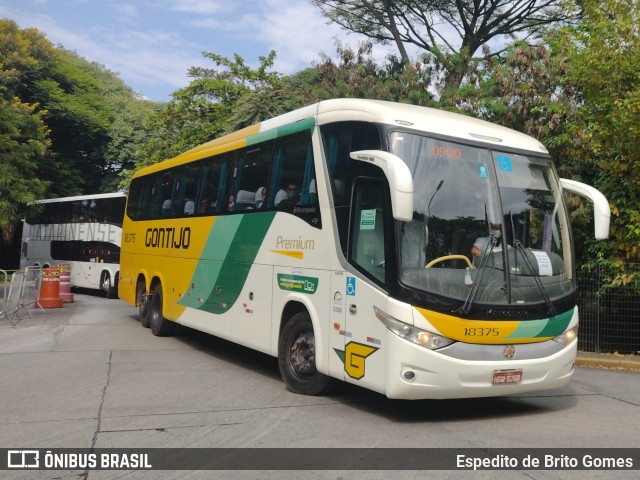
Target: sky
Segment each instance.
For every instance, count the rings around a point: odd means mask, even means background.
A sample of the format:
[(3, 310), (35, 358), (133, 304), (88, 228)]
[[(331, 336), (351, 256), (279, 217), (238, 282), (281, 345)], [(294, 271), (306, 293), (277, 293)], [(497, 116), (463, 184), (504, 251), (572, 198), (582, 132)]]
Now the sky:
[[(277, 56), (273, 70), (282, 74), (292, 74), (310, 66), (320, 59), (321, 51), (334, 58), (336, 40), (355, 48), (365, 38), (345, 31), (336, 25), (328, 25), (320, 10), (308, 0), (0, 0), (0, 18), (12, 19), (22, 28), (37, 28), (55, 45), (74, 51), (86, 60), (99, 63), (116, 74), (136, 92), (153, 101), (168, 101), (174, 91), (190, 84), (186, 73), (191, 66), (214, 67), (213, 61), (201, 57), (204, 50), (231, 58), (237, 52), (250, 66), (257, 66), (260, 58), (275, 49)], [(391, 51), (390, 47), (381, 47), (374, 51), (376, 58), (382, 58)]]

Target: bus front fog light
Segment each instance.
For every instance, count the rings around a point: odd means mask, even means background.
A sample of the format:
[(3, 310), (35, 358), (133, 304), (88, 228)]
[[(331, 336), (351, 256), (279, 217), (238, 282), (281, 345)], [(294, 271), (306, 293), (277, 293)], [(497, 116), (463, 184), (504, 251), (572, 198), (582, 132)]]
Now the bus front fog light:
[(416, 375), (414, 371), (410, 370), (406, 370), (403, 374), (404, 379), (408, 381), (412, 381), (415, 379)]

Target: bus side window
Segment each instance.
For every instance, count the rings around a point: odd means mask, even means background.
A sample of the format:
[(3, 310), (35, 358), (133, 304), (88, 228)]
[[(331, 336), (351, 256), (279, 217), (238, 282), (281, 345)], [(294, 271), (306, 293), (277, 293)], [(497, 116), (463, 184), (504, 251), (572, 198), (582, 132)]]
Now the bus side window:
[(173, 172), (169, 171), (156, 176), (155, 189), (153, 196), (153, 207), (151, 215), (152, 218), (165, 218), (171, 215), (171, 209), (173, 204), (173, 200), (172, 196), (173, 192)]
[(349, 244), (349, 261), (355, 264), (366, 273), (383, 285), (386, 281), (386, 257), (385, 238), (386, 206), (384, 190), (385, 186), (383, 182), (369, 179), (355, 182), (351, 226), (351, 236)]
[(202, 215), (207, 215), (224, 212), (226, 211), (226, 188), (229, 169), (234, 157), (234, 152), (229, 152), (217, 156), (208, 158), (203, 162), (202, 177), (202, 182), (200, 186), (197, 202), (198, 207), (197, 214)]
[(375, 176), (383, 176), (377, 167), (360, 162), (355, 161), (350, 158), (350, 153), (354, 151), (371, 149), (376, 150), (381, 148), (381, 137), (377, 127), (373, 124), (362, 122), (338, 122), (321, 126), (322, 139), (330, 180), (330, 184), (335, 210), (341, 248), (345, 256), (347, 255), (347, 239), (349, 227), (349, 217), (352, 186), (354, 180), (358, 175)]
[(294, 205), (309, 205), (315, 203), (317, 191), (315, 180), (315, 173), (310, 131), (303, 131), (276, 140), (272, 173), (268, 191), (268, 206), (273, 207), (288, 207)]
[(267, 141), (251, 147), (240, 152), (237, 158), (236, 167), (236, 176), (233, 183), (233, 191), (235, 195), (235, 200), (234, 211), (253, 210), (262, 207), (264, 203), (261, 199), (262, 190), (267, 183), (271, 162), (271, 157), (273, 149), (273, 141)]
[(173, 199), (172, 217), (178, 217), (186, 215), (193, 215), (195, 212), (195, 202), (198, 188), (198, 184), (201, 176), (201, 166), (199, 161), (195, 163), (184, 165), (176, 172), (176, 178)]

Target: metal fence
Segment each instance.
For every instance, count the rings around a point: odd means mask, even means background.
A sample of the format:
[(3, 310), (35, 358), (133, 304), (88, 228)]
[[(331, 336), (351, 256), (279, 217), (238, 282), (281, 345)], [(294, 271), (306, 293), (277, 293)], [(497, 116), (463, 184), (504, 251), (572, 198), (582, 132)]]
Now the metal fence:
[(640, 264), (626, 264), (622, 270), (600, 267), (578, 269), (577, 275), (578, 295), (577, 301), (580, 315), (579, 350), (590, 352), (640, 354)]
[(10, 276), (5, 270), (0, 270), (0, 318), (8, 318), (12, 325), (15, 326), (14, 320), (19, 320), (23, 311), (31, 317), (34, 310), (38, 308), (41, 312), (45, 312), (39, 302), (39, 298), (42, 275), (42, 267), (28, 267), (23, 271), (16, 271)]

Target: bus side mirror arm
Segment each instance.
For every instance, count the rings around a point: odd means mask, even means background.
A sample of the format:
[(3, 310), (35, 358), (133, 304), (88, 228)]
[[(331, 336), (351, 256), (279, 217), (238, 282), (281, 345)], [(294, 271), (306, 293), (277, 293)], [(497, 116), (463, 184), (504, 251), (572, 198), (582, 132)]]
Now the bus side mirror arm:
[(572, 193), (589, 199), (594, 204), (594, 221), (595, 239), (600, 240), (607, 239), (609, 235), (610, 217), (610, 207), (607, 199), (599, 190), (586, 184), (572, 180), (561, 178), (560, 182), (563, 189)]
[(413, 179), (410, 171), (407, 165), (398, 157), (388, 152), (377, 150), (363, 150), (350, 153), (351, 158), (355, 160), (373, 164), (382, 169), (389, 183), (393, 217), (400, 221), (410, 222), (413, 218)]

